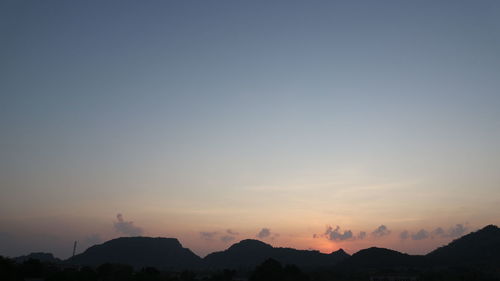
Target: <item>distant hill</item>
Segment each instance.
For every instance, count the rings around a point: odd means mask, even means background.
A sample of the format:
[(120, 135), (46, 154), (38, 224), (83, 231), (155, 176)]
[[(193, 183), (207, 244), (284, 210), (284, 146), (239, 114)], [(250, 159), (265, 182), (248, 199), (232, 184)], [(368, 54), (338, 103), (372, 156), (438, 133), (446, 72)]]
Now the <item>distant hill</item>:
[(500, 228), (493, 225), (488, 225), (482, 229), (471, 233), (453, 241), (447, 245), (439, 248), (426, 255), (436, 264), (451, 265), (500, 265)]
[(250, 269), (270, 258), (274, 259), (284, 264), (293, 264), (303, 268), (310, 268), (329, 267), (350, 256), (342, 250), (337, 251), (330, 254), (323, 254), (318, 251), (306, 250), (298, 250), (290, 248), (276, 248), (263, 242), (257, 240), (247, 239), (233, 245), (224, 251), (212, 253), (206, 256), (204, 260), (209, 267), (216, 268)]
[[(330, 254), (325, 254), (318, 251), (274, 247), (259, 240), (247, 239), (234, 244), (224, 251), (211, 253), (202, 259), (188, 249), (183, 247), (177, 239), (173, 238), (126, 237), (111, 240), (99, 245), (92, 246), (84, 252), (63, 262), (72, 265), (87, 265), (96, 266), (106, 263), (129, 264), (136, 268), (149, 267), (178, 270), (187, 269), (237, 269), (250, 270), (270, 258), (284, 264), (293, 264), (304, 269), (336, 268), (340, 270), (388, 269), (401, 269), (448, 266), (480, 266), (484, 265), (489, 268), (496, 268), (500, 263), (500, 228), (490, 224), (482, 229), (464, 236), (423, 256), (411, 255), (388, 249), (374, 247), (362, 250), (350, 256), (341, 249)], [(15, 258), (18, 263), (31, 259), (37, 259), (43, 262), (58, 263), (64, 263), (49, 253), (33, 253), (28, 255)]]
[(30, 254), (17, 257), (14, 258), (15, 261), (19, 263), (32, 259), (39, 260), (40, 262), (55, 263), (60, 263), (63, 261), (59, 259), (55, 257), (54, 257), (52, 253), (37, 252), (35, 253), (30, 253)]
[(128, 237), (123, 237), (108, 241), (102, 244), (93, 246), (89, 248), (84, 252), (65, 261), (71, 264), (87, 265), (96, 266), (105, 263), (114, 263), (127, 264), (136, 268), (140, 268), (150, 266), (160, 269), (196, 269), (202, 267), (202, 259), (196, 255), (190, 250), (183, 247), (177, 239), (173, 238)]
[(424, 256), (410, 255), (396, 251), (384, 248), (371, 247), (371, 248), (361, 250), (352, 255), (351, 257), (342, 262), (339, 266), (340, 267), (348, 269), (363, 269), (372, 268), (376, 269), (387, 268), (406, 268), (426, 266), (428, 264), (427, 260)]

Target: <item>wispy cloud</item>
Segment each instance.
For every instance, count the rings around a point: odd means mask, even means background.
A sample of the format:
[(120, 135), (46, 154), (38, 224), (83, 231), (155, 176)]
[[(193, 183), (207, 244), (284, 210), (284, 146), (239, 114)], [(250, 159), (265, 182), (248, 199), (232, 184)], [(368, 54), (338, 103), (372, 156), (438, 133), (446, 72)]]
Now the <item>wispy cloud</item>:
[(239, 234), (238, 232), (234, 231), (231, 229), (227, 229), (226, 231), (226, 235), (221, 236), (220, 239), (222, 242), (227, 243), (234, 241)]
[(215, 232), (201, 232), (199, 233), (201, 238), (205, 240), (214, 240), (215, 236), (219, 233)]
[(227, 228), (226, 233), (230, 235), (236, 235), (234, 236), (239, 235), (239, 233), (235, 231), (231, 230), (233, 229), (228, 229)]
[(227, 235), (223, 235), (225, 236), (221, 236), (220, 239), (222, 242), (227, 243), (235, 240), (235, 237), (233, 236)]
[(225, 231), (203, 231), (199, 232), (200, 238), (209, 241), (214, 241), (218, 240), (225, 243), (228, 243), (232, 241), (236, 240), (236, 236), (240, 235), (239, 234), (238, 232), (230, 229), (226, 229)]

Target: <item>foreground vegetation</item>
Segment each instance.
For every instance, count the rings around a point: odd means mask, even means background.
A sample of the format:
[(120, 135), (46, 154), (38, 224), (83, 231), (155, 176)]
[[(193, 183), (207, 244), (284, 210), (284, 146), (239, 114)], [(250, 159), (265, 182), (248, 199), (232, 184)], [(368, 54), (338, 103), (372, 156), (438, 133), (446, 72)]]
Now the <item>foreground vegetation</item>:
[[(62, 264), (44, 263), (34, 259), (30, 259), (18, 264), (13, 260), (0, 256), (0, 281), (17, 281), (30, 279), (52, 281), (237, 281), (241, 280), (256, 281), (328, 281), (369, 280), (374, 277), (384, 280), (424, 280), (435, 281), (458, 280), (500, 280), (500, 268), (454, 267), (421, 270), (408, 268), (388, 269), (371, 269), (343, 270), (339, 268), (333, 268), (304, 273), (295, 265), (283, 265), (277, 261), (272, 259), (267, 260), (250, 272), (240, 272), (233, 270), (211, 271), (179, 271), (161, 271), (151, 267), (147, 267), (137, 270), (128, 265), (106, 263), (94, 268), (90, 267), (80, 267)], [(389, 279), (396, 277), (400, 279)]]

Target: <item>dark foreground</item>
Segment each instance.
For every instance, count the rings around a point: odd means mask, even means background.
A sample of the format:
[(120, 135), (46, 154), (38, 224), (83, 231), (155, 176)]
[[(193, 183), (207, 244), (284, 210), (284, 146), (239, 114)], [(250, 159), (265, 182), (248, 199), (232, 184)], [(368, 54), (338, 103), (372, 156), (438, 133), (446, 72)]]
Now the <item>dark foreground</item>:
[(456, 280), (500, 280), (500, 267), (491, 266), (484, 268), (473, 266), (459, 266), (428, 268), (404, 268), (348, 269), (339, 267), (305, 272), (294, 265), (283, 265), (274, 259), (268, 259), (250, 271), (227, 270), (207, 271), (161, 271), (151, 267), (146, 267), (136, 271), (132, 266), (106, 263), (96, 267), (85, 266), (81, 267), (42, 262), (32, 259), (19, 263), (7, 258), (0, 257), (0, 280), (5, 281), (32, 280), (61, 281), (168, 281), (238, 281), (242, 280), (257, 281), (331, 281), (364, 280), (377, 281)]

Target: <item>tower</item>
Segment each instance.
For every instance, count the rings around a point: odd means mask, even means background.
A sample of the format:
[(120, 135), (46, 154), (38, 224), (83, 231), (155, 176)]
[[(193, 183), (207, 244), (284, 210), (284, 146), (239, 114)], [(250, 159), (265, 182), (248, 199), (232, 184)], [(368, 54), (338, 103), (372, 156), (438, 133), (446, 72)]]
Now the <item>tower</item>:
[(75, 255), (77, 245), (77, 241), (74, 241), (74, 243), (72, 257)]

